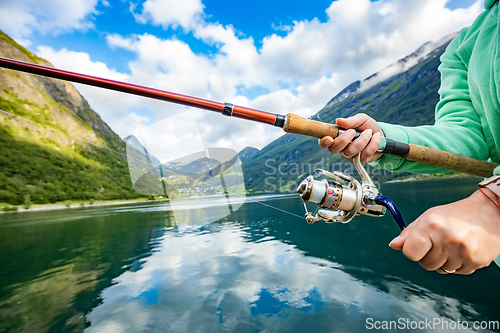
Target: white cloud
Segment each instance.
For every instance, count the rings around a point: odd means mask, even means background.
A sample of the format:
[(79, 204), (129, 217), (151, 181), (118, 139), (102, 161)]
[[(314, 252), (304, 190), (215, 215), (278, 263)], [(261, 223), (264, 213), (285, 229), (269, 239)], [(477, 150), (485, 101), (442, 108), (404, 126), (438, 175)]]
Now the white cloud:
[[(373, 75), (361, 82), (360, 86), (358, 90), (360, 92), (369, 89), (377, 84), (386, 80), (395, 75), (405, 72), (417, 64), (421, 60), (429, 57), (432, 51), (457, 36), (457, 33), (453, 33), (447, 35), (440, 39), (434, 42), (428, 42), (410, 55), (404, 58), (405, 61), (397, 62), (377, 72), (376, 75)], [(437, 56), (435, 53), (431, 56)]]
[(369, 0), (341, 0), (333, 2), (326, 11), (329, 19), (324, 24), (316, 20), (295, 22), (292, 30), (285, 37), (274, 35), (265, 38), (260, 52), (264, 64), (276, 69), (282, 80), (304, 81), (317, 79), (331, 73), (349, 74), (349, 80), (361, 79), (405, 56), (427, 41), (434, 40), (470, 24), (481, 10), (482, 1), (478, 1), (467, 10), (463, 9), (452, 11), (445, 7), (446, 0), (409, 1), (405, 0), (379, 1), (373, 2)]
[[(339, 309), (335, 314), (355, 317), (348, 319), (354, 323), (363, 316), (374, 318), (381, 317), (387, 320), (396, 320), (397, 316), (406, 317), (415, 322), (424, 321), (428, 318), (444, 319), (444, 315), (462, 320), (461, 303), (451, 298), (435, 294), (407, 280), (387, 281), (388, 293), (347, 273), (341, 265), (322, 259), (304, 255), (295, 245), (286, 244), (268, 235), (254, 242), (248, 241), (249, 233), (236, 223), (229, 223), (216, 231), (200, 233), (200, 225), (178, 225), (175, 232), (168, 227), (163, 236), (155, 242), (156, 246), (150, 257), (139, 260), (141, 269), (134, 271), (129, 270), (114, 279), (111, 286), (103, 290), (100, 296), (101, 302), (85, 316), (90, 325), (85, 332), (162, 331), (189, 332), (196, 331), (198, 327), (209, 327), (211, 331), (241, 331), (241, 323), (258, 327), (273, 327), (285, 332), (296, 330), (297, 324), (303, 318), (301, 314), (312, 308), (314, 317), (320, 322), (334, 313), (329, 309)], [(331, 327), (339, 327), (337, 318), (332, 318)], [(269, 298), (278, 306), (269, 307)], [(314, 308), (317, 299), (323, 308)], [(352, 332), (356, 327), (347, 325)], [(420, 292), (408, 292), (409, 288)], [(198, 221), (198, 215), (193, 220)]]
[[(2, 0), (0, 3), (0, 29), (24, 45), (30, 44), (29, 39), (32, 32), (39, 32), (43, 34), (58, 34), (74, 30), (85, 30), (93, 27), (93, 15), (97, 13), (95, 9), (99, 0), (46, 0), (42, 1), (36, 0)], [(102, 2), (106, 5), (107, 1)]]
[(105, 63), (101, 62), (95, 62), (91, 61), (90, 57), (87, 53), (81, 52), (70, 51), (64, 48), (58, 51), (46, 46), (39, 46), (37, 52), (40, 56), (53, 61), (61, 68), (70, 68), (75, 71), (85, 74), (107, 78), (121, 81), (125, 81), (129, 78), (127, 74), (120, 73), (113, 69), (109, 69)]
[[(47, 48), (39, 48), (40, 54), (59, 67), (223, 102), (227, 102), (280, 114), (295, 113), (308, 117), (321, 109), (333, 96), (350, 83), (368, 76), (416, 50), (419, 46), (470, 24), (482, 9), (482, 1), (478, 0), (468, 9), (451, 10), (445, 7), (447, 0), (389, 0), (372, 2), (368, 0), (335, 0), (327, 10), (328, 20), (324, 23), (316, 19), (293, 22), (285, 36), (271, 35), (263, 39), (259, 49), (252, 37), (245, 37), (231, 26), (223, 26), (217, 23), (208, 24), (203, 21), (203, 5), (199, 0), (195, 0), (181, 4), (168, 1), (148, 0), (142, 4), (142, 13), (136, 14), (141, 21), (165, 27), (178, 25), (192, 32), (194, 36), (205, 43), (216, 46), (218, 51), (212, 56), (195, 53), (188, 44), (176, 38), (164, 39), (149, 34), (126, 36), (111, 33), (107, 38), (108, 45), (116, 50), (122, 48), (134, 53), (134, 59), (128, 63), (129, 73), (120, 73), (101, 63), (93, 62), (88, 55), (64, 50), (57, 51)], [(92, 105), (121, 137), (127, 136), (134, 125), (133, 120), (128, 130), (123, 120), (139, 107), (152, 123), (184, 108), (183, 107), (86, 87), (81, 89)], [(203, 133), (207, 146), (225, 146), (239, 150), (248, 145), (260, 148), (283, 133), (279, 129), (209, 113), (196, 112), (198, 119), (205, 127)], [(243, 95), (238, 91), (260, 87), (269, 92), (252, 99)]]
[(200, 0), (183, 0), (181, 4), (178, 0), (146, 0), (142, 5), (142, 13), (136, 13), (137, 6), (132, 6), (131, 10), (138, 22), (144, 24), (150, 21), (155, 25), (159, 25), (166, 29), (171, 26), (174, 28), (180, 26), (186, 29), (192, 28), (200, 19), (203, 13), (204, 6)]
[(129, 38), (125, 38), (122, 36), (118, 34), (110, 34), (106, 36), (107, 43), (110, 47), (114, 49), (117, 48), (121, 48), (126, 50), (133, 51), (135, 50), (134, 43), (133, 43), (135, 36), (134, 35)]

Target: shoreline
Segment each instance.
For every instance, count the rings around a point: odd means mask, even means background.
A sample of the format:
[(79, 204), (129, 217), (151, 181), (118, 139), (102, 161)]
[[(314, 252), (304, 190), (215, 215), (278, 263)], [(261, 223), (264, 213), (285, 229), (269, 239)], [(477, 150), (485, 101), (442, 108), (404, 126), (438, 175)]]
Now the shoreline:
[(401, 183), (413, 181), (436, 180), (446, 179), (453, 178), (479, 178), (483, 179), (481, 177), (468, 174), (464, 173), (453, 173), (449, 174), (448, 173), (444, 174), (435, 174), (417, 175), (401, 179), (397, 179), (384, 182), (383, 184), (388, 184)]
[[(143, 199), (119, 200), (101, 201), (97, 201), (92, 204), (85, 201), (83, 206), (81, 202), (76, 202), (72, 203), (69, 207), (64, 203), (61, 202), (52, 204), (37, 204), (32, 205), (29, 209), (25, 209), (22, 205), (10, 205), (4, 207), (16, 207), (18, 210), (8, 211), (2, 211), (0, 208), (0, 214), (17, 213), (23, 213), (47, 211), (63, 210), (68, 209), (84, 208), (88, 208), (104, 206), (113, 206), (133, 204), (142, 203), (157, 203), (169, 201), (171, 200), (163, 198), (152, 200), (141, 198)], [(265, 194), (272, 195), (276, 195), (278, 194), (286, 196), (291, 195), (291, 193), (253, 193), (251, 194), (247, 193), (246, 197), (251, 200), (252, 196), (257, 196)], [(198, 197), (186, 198), (188, 199), (209, 198), (220, 197), (222, 196), (201, 196), (203, 197)]]
[(169, 201), (169, 199), (163, 199), (151, 200), (142, 198), (144, 199), (119, 200), (101, 201), (95, 202), (91, 204), (87, 202), (78, 202), (72, 203), (69, 207), (65, 203), (43, 204), (33, 205), (29, 209), (25, 209), (22, 204), (17, 206), (12, 205), (6, 207), (17, 207), (17, 210), (9, 211), (4, 211), (0, 210), (0, 214), (15, 213), (24, 213), (46, 211), (59, 210), (81, 208), (88, 208), (104, 206), (114, 206), (130, 204), (141, 203), (151, 203), (158, 202)]
[[(61, 202), (52, 204), (34, 204), (29, 209), (25, 209), (22, 205), (6, 205), (3, 207), (14, 207), (18, 210), (6, 211), (0, 210), (0, 214), (17, 213), (23, 213), (47, 211), (81, 208), (87, 208), (107, 206), (115, 206), (142, 203), (150, 203), (170, 201), (169, 199), (160, 199), (150, 200), (142, 197), (141, 199), (97, 201), (92, 204), (88, 202), (75, 202), (68, 206), (66, 204)], [(417, 175), (406, 178), (387, 181), (381, 184), (392, 184), (421, 181), (430, 180), (438, 180), (452, 178), (469, 178), (473, 177), (482, 178), (475, 176), (462, 173), (453, 173), (451, 174), (421, 175)], [(273, 193), (261, 192), (246, 193), (246, 195), (250, 200), (252, 196), (264, 195), (266, 194), (273, 195), (291, 195), (294, 193), (285, 193), (279, 192)]]

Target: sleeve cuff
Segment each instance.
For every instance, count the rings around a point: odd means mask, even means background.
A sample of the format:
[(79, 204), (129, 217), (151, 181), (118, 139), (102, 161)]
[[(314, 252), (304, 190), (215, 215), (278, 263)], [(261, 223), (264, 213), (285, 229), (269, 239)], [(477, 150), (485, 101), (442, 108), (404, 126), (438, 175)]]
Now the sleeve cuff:
[(494, 261), (497, 265), (498, 266), (500, 267), (500, 256), (498, 256)]
[[(372, 167), (381, 168), (391, 171), (397, 171), (405, 161), (404, 159), (398, 156), (390, 155), (384, 155), (376, 161), (369, 163)], [(409, 139), (407, 133), (401, 128), (399, 126), (385, 123), (379, 123), (386, 137), (399, 142), (409, 143)]]

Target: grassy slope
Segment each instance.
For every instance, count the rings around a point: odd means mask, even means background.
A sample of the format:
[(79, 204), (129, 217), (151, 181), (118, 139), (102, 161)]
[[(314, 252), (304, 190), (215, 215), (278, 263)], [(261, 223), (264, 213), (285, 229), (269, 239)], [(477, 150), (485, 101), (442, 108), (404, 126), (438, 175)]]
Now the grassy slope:
[[(83, 138), (92, 142), (122, 152), (126, 151), (123, 141), (104, 123), (72, 85), (61, 81), (3, 69), (0, 72), (0, 109), (33, 121), (37, 124), (15, 117), (0, 112), (0, 202), (17, 205), (24, 203), (27, 199), (36, 204), (70, 200), (107, 199), (119, 199), (134, 198), (139, 196), (132, 188), (126, 161), (121, 155), (93, 146), (73, 137)], [(51, 65), (18, 45), (11, 39), (0, 31), (0, 56), (47, 65)], [(58, 131), (69, 133), (71, 137), (62, 134)], [(36, 124), (47, 126), (54, 130), (50, 130)]]

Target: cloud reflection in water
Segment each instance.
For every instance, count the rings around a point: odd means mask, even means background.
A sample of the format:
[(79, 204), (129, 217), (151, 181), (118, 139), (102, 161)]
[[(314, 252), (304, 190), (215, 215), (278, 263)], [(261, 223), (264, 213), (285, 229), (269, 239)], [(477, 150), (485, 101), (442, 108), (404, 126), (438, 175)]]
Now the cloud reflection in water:
[(184, 226), (180, 229), (168, 228), (150, 257), (142, 259), (143, 263), (138, 271), (127, 271), (115, 279), (113, 285), (102, 292), (102, 303), (91, 311), (86, 317), (90, 325), (86, 332), (130, 332), (155, 331), (168, 332), (259, 331), (264, 330), (294, 332), (318, 330), (353, 331), (364, 330), (367, 318), (383, 320), (439, 318), (440, 314), (434, 310), (437, 305), (445, 307), (451, 316), (460, 316), (457, 302), (435, 294), (430, 298), (424, 289), (419, 291), (420, 296), (406, 289), (408, 285), (403, 282), (387, 282), (389, 293), (380, 290), (353, 277), (342, 270), (342, 266), (326, 260), (307, 256), (293, 245), (286, 244), (267, 235), (258, 241), (252, 241), (247, 227), (236, 223), (213, 224), (202, 227)]

